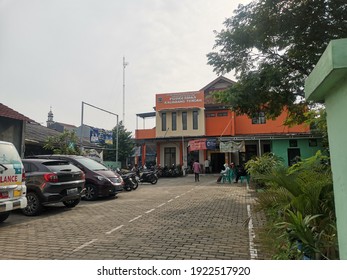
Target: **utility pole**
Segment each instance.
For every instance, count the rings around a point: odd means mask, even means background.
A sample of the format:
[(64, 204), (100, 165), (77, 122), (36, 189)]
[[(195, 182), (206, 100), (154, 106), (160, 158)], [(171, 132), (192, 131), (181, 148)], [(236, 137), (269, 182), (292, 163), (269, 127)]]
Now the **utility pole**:
[(129, 63), (125, 61), (125, 57), (123, 55), (123, 127), (125, 124), (125, 69), (128, 64)]

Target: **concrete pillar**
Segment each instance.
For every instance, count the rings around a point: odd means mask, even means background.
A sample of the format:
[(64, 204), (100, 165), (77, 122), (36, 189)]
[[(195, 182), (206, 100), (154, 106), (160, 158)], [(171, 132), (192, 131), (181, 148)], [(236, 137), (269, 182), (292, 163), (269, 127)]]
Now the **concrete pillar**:
[(305, 82), (305, 95), (307, 100), (320, 101), (324, 101), (326, 105), (328, 133), (334, 189), (338, 236), (340, 259), (347, 260), (347, 221), (346, 217), (347, 211), (347, 109), (347, 39), (340, 39), (331, 41), (314, 69)]

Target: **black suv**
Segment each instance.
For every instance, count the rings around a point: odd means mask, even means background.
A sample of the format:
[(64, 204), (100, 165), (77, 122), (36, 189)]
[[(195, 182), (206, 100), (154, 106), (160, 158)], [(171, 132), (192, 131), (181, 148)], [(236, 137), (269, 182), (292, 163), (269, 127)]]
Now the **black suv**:
[(43, 209), (44, 205), (61, 202), (66, 206), (70, 208), (74, 207), (79, 203), (84, 192), (85, 176), (84, 172), (72, 164), (65, 160), (33, 159), (24, 159), (22, 160), (26, 173), (26, 180), (27, 192), (26, 196), (28, 202), (26, 207), (21, 210), (25, 215), (30, 216), (39, 215)]
[(36, 158), (59, 159), (63, 160), (67, 160), (76, 166), (84, 172), (86, 177), (85, 189), (85, 194), (84, 199), (89, 200), (94, 200), (100, 197), (115, 197), (118, 193), (122, 191), (124, 183), (120, 175), (110, 170), (105, 166), (98, 162), (92, 159), (83, 156), (73, 155), (38, 155), (34, 157)]

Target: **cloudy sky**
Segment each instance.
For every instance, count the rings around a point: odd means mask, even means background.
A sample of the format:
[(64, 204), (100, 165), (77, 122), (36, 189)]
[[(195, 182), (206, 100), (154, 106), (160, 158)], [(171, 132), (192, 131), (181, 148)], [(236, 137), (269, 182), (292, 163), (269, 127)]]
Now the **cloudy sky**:
[[(207, 65), (206, 54), (212, 50), (215, 40), (214, 30), (220, 31), (226, 18), (230, 17), (239, 4), (247, 4), (251, 0), (73, 0), (0, 0), (0, 102), (36, 121), (45, 125), (50, 106), (54, 114), (54, 120), (79, 126), (81, 122), (81, 113), (82, 101), (119, 115), (119, 120), (123, 120), (123, 56), (128, 64), (125, 69), (125, 125), (128, 131), (133, 131), (137, 128), (150, 128), (154, 126), (153, 120), (147, 120), (144, 124), (141, 118), (136, 123), (136, 113), (152, 112), (155, 104), (155, 94), (184, 91), (199, 90), (217, 77), (211, 66)], [(116, 117), (84, 105), (84, 124), (112, 130), (116, 123)], [(226, 77), (233, 79), (233, 75), (229, 73)]]

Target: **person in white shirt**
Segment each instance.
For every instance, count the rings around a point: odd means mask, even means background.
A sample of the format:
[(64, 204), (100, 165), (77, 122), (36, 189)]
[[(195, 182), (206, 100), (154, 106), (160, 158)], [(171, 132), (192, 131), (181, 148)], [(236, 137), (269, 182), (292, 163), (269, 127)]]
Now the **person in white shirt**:
[(227, 163), (225, 163), (224, 166), (225, 169), (220, 172), (220, 175), (217, 180), (218, 183), (221, 182), (222, 179), (225, 173), (226, 175), (230, 169)]
[(208, 159), (206, 159), (204, 163), (205, 168), (205, 172), (206, 174), (209, 173), (209, 169), (210, 163)]

